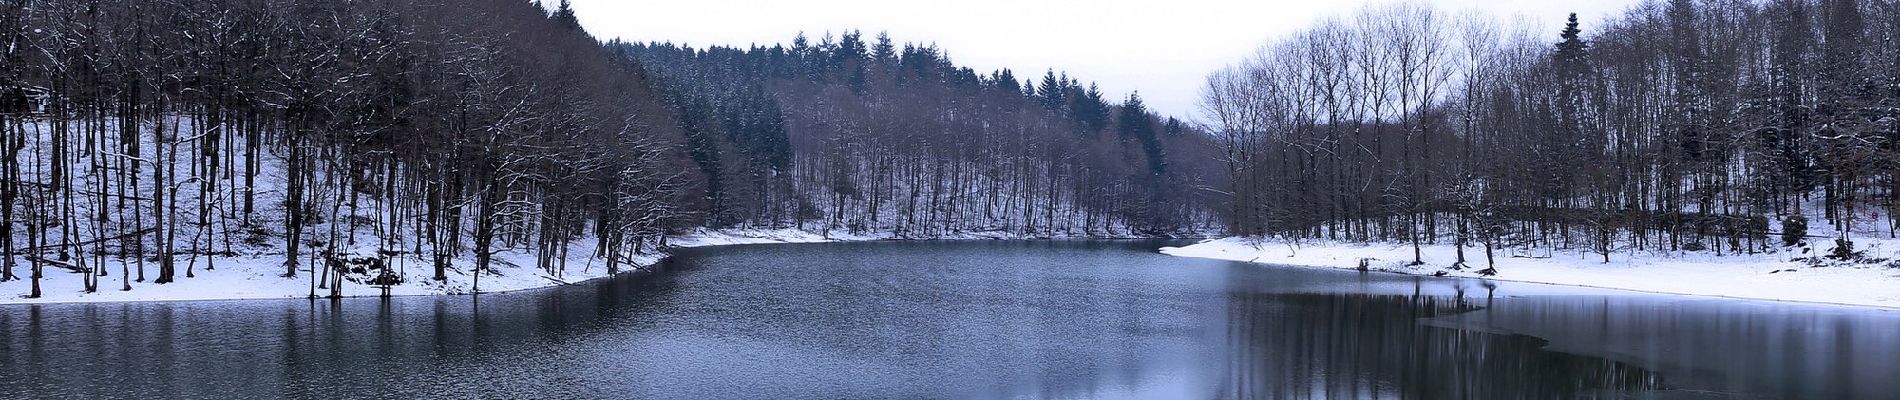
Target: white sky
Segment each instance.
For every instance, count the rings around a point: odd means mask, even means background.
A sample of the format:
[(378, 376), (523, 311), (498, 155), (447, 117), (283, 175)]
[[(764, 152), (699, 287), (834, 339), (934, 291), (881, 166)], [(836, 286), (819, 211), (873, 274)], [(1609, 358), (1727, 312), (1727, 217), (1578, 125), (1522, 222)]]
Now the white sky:
[[(1348, 14), (1366, 4), (1365, 0), (896, 0), (570, 0), (582, 24), (598, 37), (640, 41), (668, 41), (702, 47), (711, 44), (740, 46), (788, 43), (801, 30), (815, 42), (827, 31), (861, 29), (868, 40), (887, 30), (897, 42), (936, 43), (957, 63), (984, 72), (1005, 68), (1013, 69), (1019, 78), (1039, 77), (1047, 70), (1066, 71), (1084, 82), (1098, 82), (1106, 96), (1118, 100), (1138, 89), (1148, 106), (1165, 115), (1194, 117), (1200, 88), (1208, 74), (1248, 56), (1269, 39), (1303, 28), (1319, 18)], [(1552, 38), (1568, 12), (1578, 12), (1587, 33), (1605, 15), (1617, 15), (1640, 0), (1430, 0), (1444, 10), (1456, 12), (1476, 8), (1500, 16), (1522, 15), (1547, 25)]]

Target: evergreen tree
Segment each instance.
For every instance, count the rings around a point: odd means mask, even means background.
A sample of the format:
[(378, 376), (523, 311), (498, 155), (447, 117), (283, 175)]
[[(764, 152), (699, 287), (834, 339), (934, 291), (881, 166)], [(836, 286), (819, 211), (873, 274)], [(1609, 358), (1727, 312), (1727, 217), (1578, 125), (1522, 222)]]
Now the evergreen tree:
[(1066, 106), (1065, 93), (1067, 90), (1062, 80), (1060, 80), (1051, 68), (1042, 80), (1037, 90), (1037, 96), (1041, 104), (1046, 108), (1053, 111), (1060, 111)]
[(1162, 153), (1161, 143), (1154, 128), (1154, 121), (1137, 93), (1132, 93), (1120, 108), (1120, 114), (1117, 120), (1118, 132), (1123, 140), (1134, 139), (1142, 148), (1148, 161), (1149, 172), (1155, 175), (1164, 174), (1166, 169), (1166, 161)]
[(1014, 76), (1012, 71), (1008, 69), (1003, 69), (993, 73), (989, 81), (992, 88), (1012, 94), (1020, 93), (1023, 89), (1017, 78)]
[(897, 57), (896, 50), (892, 40), (887, 32), (879, 32), (876, 39), (876, 43), (872, 48), (872, 55), (874, 59), (879, 65), (888, 66), (892, 66), (896, 65)]
[(1110, 111), (1098, 87), (1092, 83), (1085, 91), (1078, 86), (1070, 83), (1068, 93), (1064, 96), (1068, 97), (1068, 115), (1084, 133), (1093, 134), (1099, 132), (1105, 128), (1110, 117)]
[(1560, 77), (1566, 81), (1573, 81), (1578, 80), (1589, 73), (1587, 61), (1589, 45), (1582, 39), (1579, 19), (1575, 13), (1571, 13), (1560, 35), (1562, 41), (1557, 44), (1553, 58), (1553, 64), (1557, 66)]
[(561, 27), (578, 31), (582, 29), (577, 17), (571, 7), (570, 0), (561, 0), (556, 9), (550, 17), (553, 20)]

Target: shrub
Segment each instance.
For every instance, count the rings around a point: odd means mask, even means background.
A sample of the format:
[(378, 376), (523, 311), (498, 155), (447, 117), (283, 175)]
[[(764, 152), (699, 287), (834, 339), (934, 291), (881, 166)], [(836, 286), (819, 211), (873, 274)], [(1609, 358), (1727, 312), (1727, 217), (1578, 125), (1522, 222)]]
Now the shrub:
[(1826, 256), (1832, 259), (1845, 261), (1862, 259), (1862, 255), (1855, 251), (1853, 242), (1845, 239), (1837, 239), (1835, 248)]
[(1781, 235), (1781, 239), (1785, 246), (1796, 246), (1804, 239), (1808, 232), (1808, 227), (1806, 217), (1799, 215), (1793, 215), (1784, 220)]
[(1697, 252), (1698, 251), (1704, 251), (1708, 249), (1705, 245), (1698, 241), (1690, 241), (1692, 242), (1683, 243), (1680, 248), (1685, 251)]

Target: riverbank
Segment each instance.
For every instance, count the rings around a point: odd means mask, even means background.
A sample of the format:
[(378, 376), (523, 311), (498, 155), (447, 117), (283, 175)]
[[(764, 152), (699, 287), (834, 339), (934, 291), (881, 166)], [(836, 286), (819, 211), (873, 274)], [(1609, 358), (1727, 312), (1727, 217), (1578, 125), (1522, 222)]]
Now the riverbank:
[[(1418, 275), (1447, 276), (1625, 290), (1657, 293), (1895, 308), (1900, 308), (1900, 270), (1889, 261), (1862, 263), (1812, 263), (1804, 260), (1818, 255), (1789, 251), (1755, 254), (1716, 255), (1711, 252), (1616, 252), (1606, 264), (1600, 254), (1578, 251), (1550, 251), (1522, 252), (1506, 249), (1497, 251), (1497, 276), (1482, 276), (1477, 272), (1485, 268), (1484, 248), (1465, 248), (1468, 267), (1459, 270), (1450, 268), (1457, 261), (1457, 248), (1447, 244), (1422, 246), (1422, 265), (1413, 265), (1413, 248), (1408, 244), (1373, 244), (1312, 241), (1297, 243), (1274, 239), (1222, 238), (1182, 247), (1165, 248), (1160, 251), (1168, 255), (1217, 259), (1265, 264), (1357, 270), (1363, 260), (1368, 271)], [(1900, 240), (1861, 240), (1861, 248), (1873, 259), (1900, 259)]]
[[(308, 266), (301, 267), (296, 278), (284, 278), (281, 255), (239, 255), (230, 257), (179, 259), (179, 270), (191, 264), (193, 275), (164, 285), (136, 284), (131, 291), (124, 290), (122, 271), (117, 265), (107, 269), (108, 275), (100, 278), (98, 292), (84, 293), (81, 275), (64, 269), (47, 268), (41, 281), (42, 297), (26, 298), (31, 282), (24, 275), (21, 280), (0, 283), (0, 304), (26, 304), (308, 298), (313, 292), (320, 296), (329, 296), (329, 289), (315, 289)], [(448, 273), (448, 280), (439, 282), (432, 279), (433, 268), (422, 260), (405, 257), (394, 257), (392, 266), (403, 278), (404, 283), (390, 287), (391, 296), (462, 295), (473, 293), (478, 286), (481, 293), (500, 293), (575, 284), (610, 277), (602, 259), (597, 258), (591, 241), (578, 241), (570, 245), (566, 271), (558, 276), (535, 267), (535, 254), (524, 251), (505, 251), (495, 255), (491, 271), (477, 278), (470, 274), (473, 260), (457, 259)], [(846, 240), (875, 240), (871, 237), (823, 234), (794, 230), (725, 230), (697, 232), (669, 239), (669, 245), (675, 247), (695, 247), (738, 244), (823, 242)], [(663, 252), (650, 252), (630, 259), (622, 272), (653, 266), (668, 255)], [(353, 283), (345, 283), (342, 293), (346, 297), (374, 297), (383, 294), (379, 287)], [(128, 266), (125, 270), (137, 280), (137, 268)], [(207, 262), (214, 262), (215, 269), (206, 270)]]
[[(304, 298), (330, 295), (329, 288), (315, 288), (308, 266), (301, 266), (295, 278), (283, 278), (282, 254), (269, 254), (226, 257), (178, 259), (180, 271), (190, 266), (193, 275), (161, 286), (135, 282), (131, 291), (122, 290), (124, 277), (118, 264), (107, 269), (108, 275), (100, 278), (98, 292), (84, 293), (81, 274), (64, 269), (44, 268), (41, 298), (28, 298), (31, 282), (23, 273), (19, 281), (0, 282), (0, 304), (24, 304), (269, 299)], [(594, 257), (593, 241), (581, 240), (569, 245), (566, 271), (556, 276), (536, 267), (536, 255), (525, 251), (506, 251), (496, 254), (489, 272), (477, 278), (469, 273), (474, 262), (469, 259), (455, 259), (445, 282), (432, 280), (433, 268), (423, 260), (396, 256), (393, 266), (405, 283), (390, 287), (390, 296), (466, 295), (477, 291), (486, 294), (538, 289), (573, 284), (611, 277), (600, 258)], [(912, 237), (892, 234), (854, 234), (840, 231), (827, 233), (792, 229), (750, 229), (702, 230), (667, 238), (668, 248), (702, 247), (753, 244), (776, 244), (895, 240), (1112, 239), (1085, 235), (1025, 236), (998, 231)], [(669, 256), (664, 250), (639, 255), (622, 267), (625, 273), (655, 265)], [(350, 282), (342, 290), (344, 297), (381, 297), (382, 288)], [(138, 280), (136, 266), (123, 268)]]

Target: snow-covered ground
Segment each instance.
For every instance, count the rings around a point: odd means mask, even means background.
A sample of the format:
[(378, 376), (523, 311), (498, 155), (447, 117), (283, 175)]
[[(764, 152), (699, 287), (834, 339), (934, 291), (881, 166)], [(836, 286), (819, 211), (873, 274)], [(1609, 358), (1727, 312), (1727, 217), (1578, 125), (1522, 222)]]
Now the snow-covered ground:
[[(42, 281), (43, 297), (28, 298), (30, 279), (0, 282), (0, 305), (11, 304), (305, 298), (314, 293), (319, 296), (329, 296), (329, 289), (315, 289), (308, 266), (301, 267), (296, 278), (283, 278), (282, 254), (217, 257), (215, 270), (205, 270), (205, 260), (180, 258), (178, 268), (183, 271), (188, 263), (193, 264), (193, 275), (167, 284), (133, 283), (133, 290), (122, 291), (124, 277), (116, 264), (108, 269), (109, 276), (100, 278), (99, 292), (83, 293), (80, 274), (61, 269), (47, 267)], [(536, 256), (523, 250), (498, 253), (490, 272), (481, 276), (479, 282), (470, 273), (472, 260), (456, 259), (445, 283), (432, 280), (433, 269), (426, 261), (396, 256), (391, 267), (401, 272), (405, 283), (391, 287), (392, 296), (457, 295), (473, 293), (479, 284), (481, 294), (554, 287), (610, 277), (601, 259), (594, 257), (593, 240), (579, 240), (570, 245), (566, 271), (558, 277), (535, 267)], [(924, 239), (888, 234), (865, 235), (842, 232), (815, 232), (793, 229), (746, 229), (700, 230), (668, 238), (668, 247), (699, 247), (728, 245)], [(1084, 235), (1057, 235), (1053, 237), (1029, 237), (997, 231), (932, 236), (926, 239), (939, 240), (1102, 238)], [(345, 297), (380, 297), (381, 288), (347, 282), (342, 291)], [(662, 252), (644, 254), (631, 261), (636, 268), (654, 265), (667, 256)]]
[(689, 234), (669, 238), (667, 245), (675, 247), (698, 247), (751, 244), (796, 243), (816, 243), (846, 241), (867, 241), (885, 239), (881, 237), (835, 232), (829, 234), (793, 229), (760, 229), (714, 230), (700, 229)]
[[(312, 278), (323, 254), (363, 260), (340, 290), (343, 297), (381, 296), (382, 289), (363, 284), (384, 272), (371, 261), (389, 257), (389, 269), (403, 282), (390, 288), (390, 295), (490, 293), (548, 287), (607, 277), (604, 261), (595, 256), (597, 242), (590, 238), (568, 243), (565, 264), (553, 274), (537, 267), (536, 244), (525, 236), (497, 240), (494, 264), (478, 278), (468, 272), (473, 270), (473, 230), (449, 236), (460, 241), (444, 281), (434, 281), (432, 263), (421, 255), (434, 255), (436, 244), (422, 239), (424, 230), (402, 216), (418, 212), (391, 196), (365, 194), (305, 196), (301, 202), (312, 215), (295, 228), (302, 233), (299, 267), (292, 278), (284, 278), (288, 231), (289, 168), (283, 156), (272, 151), (259, 152), (253, 180), (232, 172), (207, 180), (181, 175), (164, 184), (157, 179), (124, 179), (124, 164), (156, 166), (149, 171), (198, 171), (194, 150), (179, 151), (178, 142), (160, 142), (159, 134), (109, 135), (94, 145), (137, 150), (135, 155), (86, 150), (61, 157), (49, 143), (78, 141), (78, 135), (54, 135), (61, 125), (45, 120), (29, 120), (15, 127), (31, 138), (20, 151), (21, 182), (54, 182), (35, 187), (58, 188), (14, 203), (10, 223), (17, 224), (10, 238), (15, 280), (0, 282), (0, 304), (31, 303), (290, 298), (332, 295)], [(665, 257), (664, 247), (765, 243), (798, 243), (847, 240), (1100, 238), (1126, 235), (1127, 227), (1110, 223), (1082, 233), (1083, 220), (1046, 222), (1058, 232), (1025, 234), (1006, 230), (968, 231), (983, 226), (1019, 227), (1024, 225), (1003, 217), (992, 221), (961, 221), (950, 229), (874, 226), (859, 229), (906, 232), (871, 235), (759, 229), (700, 230), (673, 237), (657, 251), (648, 241), (647, 252), (628, 260), (632, 268), (652, 265)], [(168, 114), (136, 121), (140, 132), (197, 132), (193, 118)], [(311, 166), (311, 189), (330, 194), (341, 191), (330, 177), (352, 172), (346, 164), (320, 162)], [(161, 254), (170, 254), (178, 272), (174, 283), (157, 284)], [(29, 298), (35, 265), (42, 267), (41, 297)], [(84, 293), (86, 269), (102, 272), (94, 293)], [(239, 134), (222, 143), (231, 149), (250, 148)], [(130, 196), (126, 193), (162, 193), (172, 202), (162, 207), (155, 197)], [(120, 120), (111, 119), (100, 131), (121, 131)], [(474, 226), (474, 214), (462, 211), (463, 228)], [(542, 211), (531, 206), (518, 215), (537, 215)], [(71, 164), (62, 170), (48, 167), (61, 162)], [(55, 180), (54, 170), (69, 171)]]
[[(1601, 255), (1579, 251), (1540, 251), (1521, 253), (1509, 249), (1497, 251), (1497, 275), (1486, 279), (1595, 287), (1662, 293), (1900, 308), (1900, 270), (1887, 263), (1813, 265), (1794, 259), (1818, 255), (1789, 250), (1763, 254), (1716, 255), (1712, 252), (1618, 252), (1605, 264)], [(1476, 272), (1486, 267), (1483, 247), (1465, 248), (1469, 267), (1459, 271), (1447, 268), (1456, 262), (1456, 248), (1448, 244), (1423, 246), (1423, 265), (1412, 266), (1413, 248), (1408, 244), (1369, 244), (1307, 241), (1297, 244), (1277, 239), (1223, 238), (1188, 246), (1162, 249), (1164, 254), (1270, 264), (1357, 270), (1363, 258), (1371, 271), (1480, 278)], [(1893, 259), (1900, 255), (1900, 241), (1881, 239), (1856, 239), (1857, 247), (1871, 257)]]
[(820, 232), (792, 229), (702, 230), (669, 239), (668, 245), (676, 247), (696, 247), (722, 245), (784, 243), (807, 243), (851, 241), (904, 240), (1016, 240), (1039, 239), (1142, 239), (1147, 237), (1130, 235), (1067, 233), (1048, 235), (1024, 235), (1006, 231), (978, 231), (931, 235), (926, 237), (913, 237), (889, 233), (857, 234), (842, 231)]
[[(93, 293), (82, 292), (81, 275), (64, 269), (46, 268), (42, 283), (43, 297), (26, 298), (31, 282), (27, 279), (0, 283), (0, 304), (27, 304), (50, 303), (304, 298), (311, 295), (314, 286), (308, 266), (301, 268), (296, 278), (283, 278), (282, 255), (217, 257), (214, 270), (205, 270), (205, 259), (180, 259), (178, 269), (183, 270), (187, 262), (195, 263), (193, 277), (181, 277), (175, 282), (162, 285), (135, 283), (132, 291), (121, 291), (123, 277), (117, 265), (108, 269), (109, 276), (100, 278), (100, 291)], [(571, 256), (564, 274), (556, 276), (534, 267), (536, 258), (532, 253), (518, 251), (504, 252), (496, 256), (491, 272), (480, 276), (479, 287), (482, 294), (552, 287), (608, 277), (603, 261), (593, 256), (592, 240), (575, 241), (569, 251)], [(431, 280), (433, 269), (425, 261), (397, 256), (392, 267), (402, 272), (405, 283), (391, 287), (391, 295), (400, 296), (469, 294), (477, 285), (468, 260), (457, 260), (445, 283)], [(669, 239), (669, 245), (683, 247), (771, 243), (804, 243), (850, 240), (874, 240), (878, 238), (852, 235), (826, 235), (795, 230), (723, 230), (703, 231)], [(379, 287), (346, 282), (342, 293), (347, 297), (370, 297), (382, 295)], [(637, 266), (651, 266), (665, 257), (663, 253), (643, 254), (630, 262)], [(318, 296), (328, 296), (329, 289), (314, 289)]]

